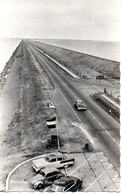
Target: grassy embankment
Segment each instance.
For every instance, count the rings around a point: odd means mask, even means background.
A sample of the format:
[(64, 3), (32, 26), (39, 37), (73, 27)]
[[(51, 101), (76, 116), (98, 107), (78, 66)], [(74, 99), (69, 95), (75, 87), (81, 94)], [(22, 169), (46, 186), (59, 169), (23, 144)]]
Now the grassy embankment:
[(82, 52), (77, 52), (59, 47), (53, 46), (54, 45), (49, 45), (44, 43), (35, 41), (34, 43), (49, 55), (66, 67), (74, 72), (78, 75), (84, 77), (82, 76), (86, 76), (89, 78), (96, 78), (96, 76), (100, 75), (104, 75), (106, 78), (119, 79), (120, 77), (119, 69), (120, 63), (118, 62), (105, 59), (81, 53)]
[[(49, 90), (54, 89), (50, 82), (43, 70), (39, 73), (35, 66), (36, 61), (34, 61), (30, 53), (26, 47), (24, 43), (21, 43), (17, 49), (16, 49), (11, 58), (4, 69), (2, 76), (3, 79), (1, 84), (3, 91), (6, 81), (3, 76), (4, 75), (10, 74), (13, 72), (18, 75), (18, 80), (13, 84), (15, 89), (19, 85), (20, 96), (18, 100), (18, 108), (16, 108), (15, 114), (9, 125), (7, 129), (2, 136), (3, 141), (2, 145), (2, 149), (1, 158), (2, 158), (1, 165), (1, 176), (0, 178), (1, 184), (5, 185), (5, 181), (8, 174), (15, 166), (24, 160), (28, 159), (28, 157), (34, 156), (38, 154), (42, 154), (43, 152), (47, 152), (46, 149), (47, 135), (49, 134), (49, 130), (46, 125), (46, 120), (48, 117), (52, 117), (53, 113), (47, 106), (47, 102), (50, 102), (49, 94)], [(13, 66), (14, 62), (17, 58), (18, 63), (15, 68)]]

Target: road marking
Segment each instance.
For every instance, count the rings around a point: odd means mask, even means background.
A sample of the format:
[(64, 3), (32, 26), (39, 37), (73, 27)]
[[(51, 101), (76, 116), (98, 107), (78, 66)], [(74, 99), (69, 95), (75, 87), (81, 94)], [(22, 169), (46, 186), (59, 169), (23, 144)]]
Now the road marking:
[(91, 112), (87, 110), (88, 113), (92, 115), (92, 116), (103, 129), (104, 127), (103, 126), (96, 118)]
[(58, 90), (61, 94), (65, 100), (66, 102), (74, 113), (78, 120), (81, 122), (81, 120), (78, 116), (77, 114), (69, 103), (63, 94), (60, 90), (59, 88)]
[[(105, 162), (105, 160), (108, 161), (108, 158), (106, 157), (102, 157), (104, 158), (100, 159), (100, 162)], [(113, 180), (115, 180), (117, 176), (118, 178), (119, 176), (119, 175), (117, 171), (115, 171), (115, 175), (116, 174), (113, 179), (111, 178)], [(106, 169), (112, 168), (113, 169), (114, 168), (112, 164), (110, 162), (109, 164), (110, 166)], [(104, 167), (104, 166), (103, 165), (103, 167)], [(108, 173), (107, 172), (107, 174), (108, 174)], [(109, 177), (110, 177), (110, 176), (109, 175)]]
[(117, 142), (106, 129), (105, 131), (113, 140), (120, 148), (120, 144), (117, 143)]
[(120, 148), (120, 144), (117, 143), (117, 142), (111, 135), (107, 130), (105, 130), (104, 126), (101, 124), (91, 112), (87, 110), (87, 112), (91, 114), (92, 116), (98, 123), (105, 131), (113, 140)]
[[(96, 118), (91, 112), (87, 110), (87, 112), (93, 116), (93, 117), (97, 122), (105, 131), (112, 139), (120, 148), (120, 144), (118, 144), (116, 140), (112, 137), (110, 133), (106, 130), (105, 129), (103, 126)], [(63, 84), (64, 86), (65, 84), (65, 86), (71, 93), (76, 99), (78, 99), (74, 93), (69, 89), (71, 88), (67, 88), (69, 87), (64, 83), (62, 79), (61, 79), (56, 75), (58, 78)], [(75, 114), (77, 117), (79, 121), (81, 121), (79, 117), (78, 117), (76, 113), (70, 105), (69, 103), (70, 108), (74, 111), (72, 112), (75, 112)], [(68, 102), (67, 99), (66, 101)], [(38, 48), (38, 50), (39, 50), (39, 49)], [(41, 51), (40, 50), (40, 52), (41, 52)], [(42, 51), (42, 53), (43, 53), (43, 52)]]
[(101, 162), (106, 161), (104, 160), (108, 161), (108, 158), (107, 157), (103, 157), (100, 161)]
[(71, 175), (76, 171), (89, 160), (96, 154), (94, 154), (86, 160), (74, 170), (68, 175)]
[(117, 177), (119, 177), (118, 173), (117, 172), (115, 176), (112, 180), (114, 181)]
[(94, 182), (92, 182), (92, 184), (87, 188), (86, 189), (84, 192), (86, 192), (98, 179), (105, 173), (107, 169), (109, 169), (111, 165), (109, 165), (109, 167), (104, 171), (102, 173), (99, 177), (98, 176)]
[(81, 78), (75, 74), (62, 65), (51, 57), (47, 54), (42, 51), (42, 50), (32, 43), (32, 44), (35, 48), (36, 49), (40, 51), (42, 53), (48, 58), (52, 61), (59, 66), (64, 70), (69, 73), (72, 77), (77, 78)]

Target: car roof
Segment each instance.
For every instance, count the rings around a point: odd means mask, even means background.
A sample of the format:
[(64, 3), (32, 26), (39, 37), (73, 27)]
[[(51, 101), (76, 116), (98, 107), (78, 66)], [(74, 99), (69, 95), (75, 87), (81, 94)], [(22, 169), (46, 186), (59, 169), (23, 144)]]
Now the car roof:
[(52, 167), (47, 167), (42, 169), (41, 168), (40, 174), (41, 172), (44, 173), (46, 175), (49, 173), (57, 171), (58, 172), (60, 171), (56, 168)]
[(52, 159), (56, 157), (56, 158), (63, 157), (65, 156), (61, 153), (49, 153), (51, 154), (47, 154), (46, 157), (49, 157), (47, 158)]
[(83, 102), (83, 101), (78, 99), (78, 100), (75, 101), (77, 102)]

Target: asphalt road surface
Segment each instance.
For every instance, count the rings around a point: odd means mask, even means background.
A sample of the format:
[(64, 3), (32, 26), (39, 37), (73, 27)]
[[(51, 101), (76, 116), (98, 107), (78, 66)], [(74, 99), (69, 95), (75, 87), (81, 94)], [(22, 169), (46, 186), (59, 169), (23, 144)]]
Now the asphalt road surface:
[[(120, 145), (120, 132), (119, 123), (117, 122), (107, 113), (98, 105), (90, 98), (89, 93), (91, 94), (91, 88), (93, 92), (93, 90), (95, 86), (90, 81), (86, 81), (79, 79), (72, 78), (66, 75), (56, 67), (52, 61), (46, 57), (44, 53), (43, 53), (35, 46), (31, 43), (30, 42), (26, 42), (27, 45), (30, 50), (35, 57), (46, 72), (51, 81), (56, 89), (59, 90), (64, 99), (69, 106), (70, 108), (71, 118), (72, 122), (73, 120), (82, 123), (86, 124), (88, 133), (92, 136), (99, 150), (103, 151), (105, 155), (108, 159), (110, 163), (114, 166), (118, 173), (120, 173), (120, 149), (119, 151)], [(83, 112), (79, 111), (77, 111), (74, 107), (74, 101), (77, 99), (82, 99), (86, 105), (87, 106), (87, 110)]]

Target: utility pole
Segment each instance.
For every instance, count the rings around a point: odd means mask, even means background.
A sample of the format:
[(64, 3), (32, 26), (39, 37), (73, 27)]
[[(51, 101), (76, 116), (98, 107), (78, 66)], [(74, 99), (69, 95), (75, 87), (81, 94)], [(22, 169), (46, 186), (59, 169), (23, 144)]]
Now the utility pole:
[[(59, 138), (58, 127), (57, 123), (58, 125), (58, 123), (56, 121), (56, 125), (57, 135), (57, 141), (58, 147), (58, 151), (60, 151), (60, 143)], [(57, 118), (56, 117), (56, 119), (57, 119)]]

